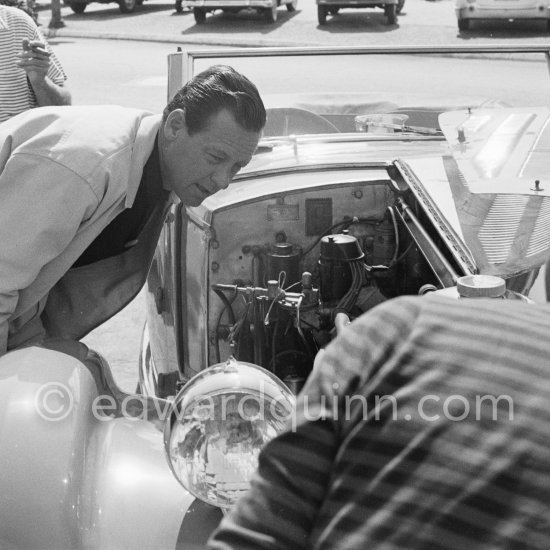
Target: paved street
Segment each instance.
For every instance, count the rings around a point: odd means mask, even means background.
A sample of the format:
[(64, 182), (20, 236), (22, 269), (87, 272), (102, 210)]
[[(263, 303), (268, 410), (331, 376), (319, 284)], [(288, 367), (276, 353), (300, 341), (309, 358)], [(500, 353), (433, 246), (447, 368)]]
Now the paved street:
[[(397, 25), (385, 25), (385, 17), (381, 9), (344, 9), (335, 17), (329, 16), (326, 26), (318, 26), (315, 0), (298, 0), (297, 10), (291, 14), (283, 6), (279, 10), (276, 24), (269, 23), (255, 11), (242, 11), (237, 14), (227, 14), (220, 11), (208, 16), (204, 25), (196, 25), (192, 12), (175, 13), (174, 3), (163, 0), (145, 0), (143, 6), (138, 6), (133, 14), (122, 15), (116, 3), (104, 4), (90, 3), (83, 14), (77, 15), (66, 5), (61, 10), (67, 26), (52, 33), (58, 37), (95, 37), (149, 40), (182, 44), (214, 44), (244, 46), (297, 46), (301, 45), (334, 46), (379, 44), (377, 45), (448, 44), (480, 42), (499, 43), (508, 42), (550, 44), (545, 23), (531, 22), (497, 23), (493, 22), (475, 23), (471, 31), (458, 33), (453, 0), (407, 0)], [(46, 2), (39, 13), (42, 25), (47, 26), (50, 17)]]

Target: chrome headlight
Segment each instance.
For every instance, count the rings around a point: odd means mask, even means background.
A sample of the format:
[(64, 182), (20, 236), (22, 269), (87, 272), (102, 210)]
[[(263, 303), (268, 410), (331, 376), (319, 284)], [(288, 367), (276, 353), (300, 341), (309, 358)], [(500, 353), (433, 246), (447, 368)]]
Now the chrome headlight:
[(194, 377), (184, 386), (175, 399), (165, 425), (164, 442), (170, 466), (177, 479), (194, 496), (210, 504), (224, 508), (230, 506), (248, 489), (250, 477), (257, 467), (259, 453), (264, 444), (286, 428), (293, 412), (295, 399), (289, 389), (274, 375), (261, 367), (230, 358), (226, 363), (220, 363), (206, 369)]

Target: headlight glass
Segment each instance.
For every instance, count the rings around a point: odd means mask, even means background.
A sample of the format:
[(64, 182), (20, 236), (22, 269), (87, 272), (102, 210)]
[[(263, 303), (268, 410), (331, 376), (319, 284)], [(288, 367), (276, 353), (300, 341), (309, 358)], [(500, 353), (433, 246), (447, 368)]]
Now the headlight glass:
[(173, 473), (185, 488), (196, 497), (210, 504), (224, 508), (231, 506), (248, 488), (250, 479), (257, 466), (259, 453), (264, 444), (284, 430), (291, 418), (294, 406), (294, 396), (284, 384), (270, 372), (258, 366), (238, 361), (232, 358), (225, 363), (221, 363), (204, 370), (186, 384), (175, 399), (165, 429), (165, 447)]

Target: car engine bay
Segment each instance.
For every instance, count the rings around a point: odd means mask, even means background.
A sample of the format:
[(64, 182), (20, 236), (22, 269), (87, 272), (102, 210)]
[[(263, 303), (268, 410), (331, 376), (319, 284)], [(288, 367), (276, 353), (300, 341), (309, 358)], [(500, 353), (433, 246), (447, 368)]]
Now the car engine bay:
[[(259, 365), (273, 372), (294, 391), (299, 391), (311, 370), (316, 353), (335, 337), (335, 314), (344, 313), (352, 320), (385, 300), (404, 294), (421, 294), (453, 284), (452, 274), (460, 269), (405, 182), (398, 184), (384, 169), (366, 171), (362, 180), (347, 177), (342, 181), (307, 187), (305, 175), (296, 175), (293, 189), (278, 190), (271, 182), (263, 182), (264, 195), (211, 209), (209, 225), (198, 232), (208, 244), (208, 261), (205, 269), (209, 291), (207, 310), (209, 364), (217, 363), (232, 355), (238, 359)], [(430, 266), (439, 263), (446, 265), (451, 276), (442, 281)], [(196, 231), (188, 229), (188, 241), (197, 239)], [(188, 289), (190, 285), (189, 271), (194, 268), (188, 263)]]

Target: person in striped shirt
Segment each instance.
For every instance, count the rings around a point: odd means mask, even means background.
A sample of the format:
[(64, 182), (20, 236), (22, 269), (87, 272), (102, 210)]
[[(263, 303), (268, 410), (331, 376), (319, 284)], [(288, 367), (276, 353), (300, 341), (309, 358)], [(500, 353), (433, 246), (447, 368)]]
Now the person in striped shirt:
[(64, 85), (66, 76), (61, 65), (40, 30), (29, 15), (22, 10), (12, 6), (0, 5), (0, 123), (24, 111), (37, 106), (66, 105), (71, 104), (71, 94)]
[(209, 541), (209, 549), (319, 549), (342, 550), (389, 549), (425, 550), (526, 549), (548, 550), (550, 542), (550, 306), (499, 300), (453, 300), (448, 297), (399, 297), (373, 309), (346, 327), (321, 355), (297, 401), (296, 415), (289, 430), (264, 446), (250, 489), (224, 519)]

